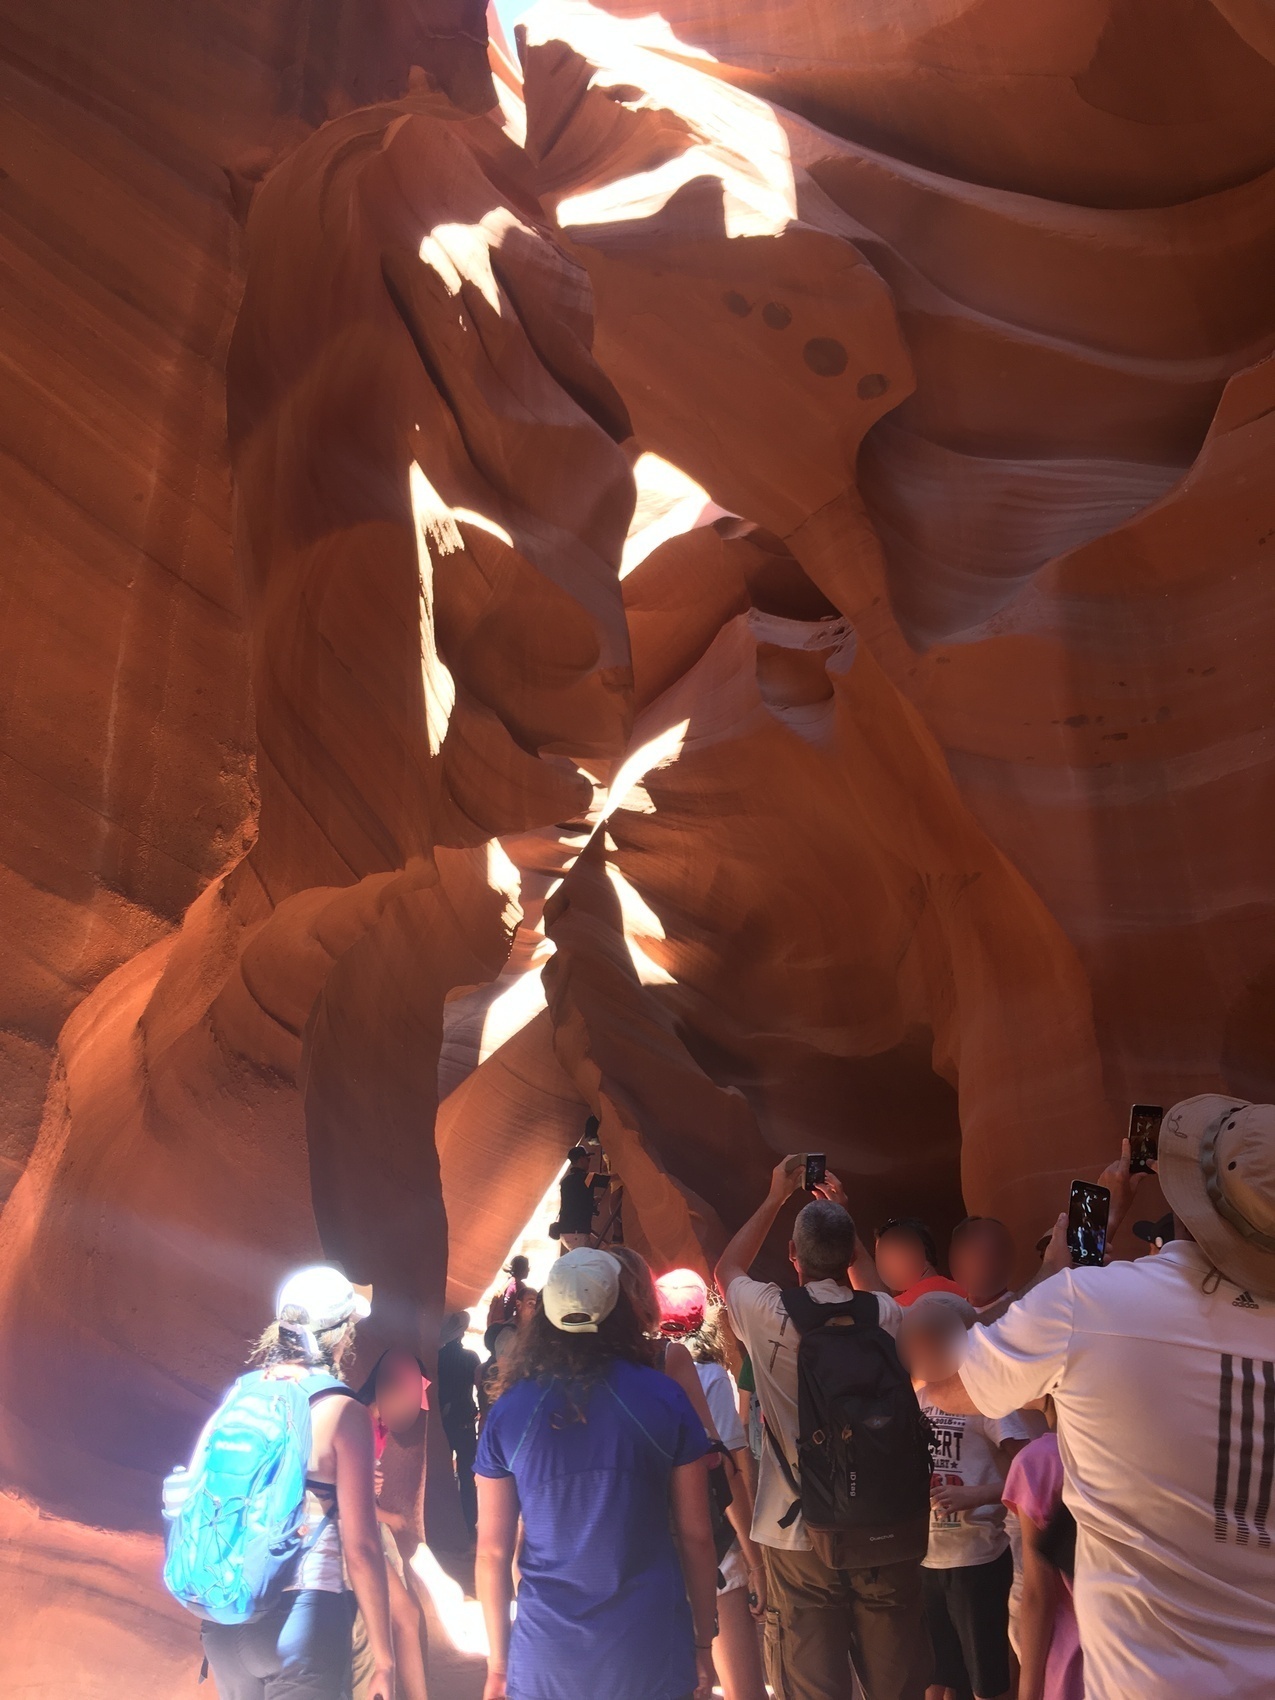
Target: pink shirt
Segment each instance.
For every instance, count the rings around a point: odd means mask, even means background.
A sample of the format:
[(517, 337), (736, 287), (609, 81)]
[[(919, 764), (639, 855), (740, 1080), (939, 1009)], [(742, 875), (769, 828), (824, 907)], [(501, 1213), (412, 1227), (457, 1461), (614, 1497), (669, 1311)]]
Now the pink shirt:
[[(1011, 1462), (1002, 1501), (1011, 1511), (1020, 1513), (1039, 1529), (1045, 1529), (1062, 1500), (1063, 1468), (1056, 1435), (1048, 1432), (1021, 1450)], [(1061, 1587), (1047, 1659), (1044, 1686), (1044, 1700), (1084, 1700), (1083, 1661), (1069, 1579), (1060, 1575)]]

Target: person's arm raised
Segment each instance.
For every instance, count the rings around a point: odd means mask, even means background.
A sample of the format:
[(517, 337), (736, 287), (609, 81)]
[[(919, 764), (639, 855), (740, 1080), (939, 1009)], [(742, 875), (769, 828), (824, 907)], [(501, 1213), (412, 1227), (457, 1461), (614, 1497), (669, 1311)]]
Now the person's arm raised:
[(760, 1253), (766, 1238), (784, 1203), (801, 1186), (804, 1173), (804, 1155), (788, 1155), (773, 1169), (770, 1187), (762, 1203), (730, 1240), (716, 1265), (715, 1280), (720, 1293), (727, 1294), (732, 1281), (746, 1275)]
[(1099, 1183), (1110, 1191), (1110, 1202), (1106, 1237), (1108, 1249), (1121, 1222), (1133, 1207), (1136, 1192), (1144, 1177), (1143, 1172), (1130, 1173), (1131, 1149), (1128, 1137), (1122, 1140), (1120, 1156), (1107, 1166), (1099, 1177)]
[(366, 1628), (373, 1669), (366, 1700), (394, 1700), (394, 1658), (388, 1596), (386, 1559), (379, 1532), (374, 1492), (374, 1452), (372, 1422), (368, 1410), (356, 1400), (343, 1397), (333, 1439), (336, 1461), (336, 1493), (342, 1550), (353, 1591)]
[(475, 1563), (475, 1588), (482, 1610), (489, 1645), (488, 1670), (482, 1700), (505, 1700), (510, 1632), (510, 1609), (514, 1598), (513, 1563), (520, 1509), (515, 1481), (510, 1477), (494, 1478), (477, 1475), (478, 1527)]
[(1020, 1288), (979, 1313), (978, 1322), (986, 1327), (1001, 1319), (1013, 1305), (1042, 1283), (1063, 1269), (1071, 1266), (1071, 1255), (1066, 1236), (1067, 1217), (1065, 1213), (1059, 1215), (1051, 1231), (1050, 1240), (1042, 1259), (1039, 1270)]

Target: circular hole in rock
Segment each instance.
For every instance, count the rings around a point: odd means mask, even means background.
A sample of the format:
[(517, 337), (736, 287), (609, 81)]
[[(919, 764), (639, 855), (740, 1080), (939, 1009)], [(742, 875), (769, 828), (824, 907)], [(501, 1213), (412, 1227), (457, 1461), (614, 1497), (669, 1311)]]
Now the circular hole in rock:
[(775, 302), (769, 302), (763, 307), (762, 316), (764, 321), (768, 327), (777, 330), (785, 329), (791, 324), (792, 313), (784, 304)]
[(752, 310), (752, 304), (740, 293), (736, 291), (728, 291), (723, 294), (722, 300), (725, 306), (731, 313), (741, 317), (747, 316)]
[(860, 378), (856, 387), (859, 398), (865, 400), (874, 399), (885, 393), (889, 386), (889, 379), (883, 373), (869, 373)]
[(806, 343), (803, 350), (803, 357), (808, 367), (818, 375), (828, 377), (840, 376), (845, 370), (848, 362), (847, 349), (838, 341), (831, 338), (813, 338)]

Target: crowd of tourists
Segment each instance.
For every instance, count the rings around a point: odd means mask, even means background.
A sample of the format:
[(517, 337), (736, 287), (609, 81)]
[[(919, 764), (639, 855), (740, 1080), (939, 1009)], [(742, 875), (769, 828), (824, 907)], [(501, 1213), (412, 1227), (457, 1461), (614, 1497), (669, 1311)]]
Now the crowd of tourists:
[[(1275, 1461), (1275, 1109), (1208, 1095), (1179, 1104), (1165, 1117), (1155, 1164), (1170, 1214), (1134, 1226), (1147, 1254), (1104, 1263), (1081, 1256), (1064, 1212), (1035, 1249), (1031, 1279), (1014, 1288), (1021, 1250), (999, 1220), (967, 1216), (941, 1253), (926, 1223), (905, 1215), (861, 1233), (842, 1181), (798, 1155), (778, 1163), (765, 1196), (719, 1256), (712, 1288), (692, 1269), (658, 1273), (630, 1247), (593, 1244), (584, 1215), (603, 1190), (578, 1158), (580, 1225), (535, 1292), (525, 1259), (513, 1259), (487, 1313), (487, 1364), (464, 1346), (465, 1312), (445, 1319), (434, 1392), (476, 1549), (475, 1580), (490, 1649), (483, 1700), (709, 1700), (842, 1700), (1130, 1700), (1268, 1700), (1275, 1691), (1275, 1554), (1269, 1525)], [(285, 1283), (254, 1374), (242, 1378), (207, 1428), (189, 1468), (166, 1483), (169, 1588), (204, 1619), (203, 1642), (222, 1700), (346, 1700), (354, 1673), (367, 1700), (424, 1695), (419, 1610), (378, 1493), (377, 1448), (417, 1417), (427, 1395), (416, 1360), (388, 1353), (357, 1393), (340, 1376), (364, 1302), (338, 1271), (318, 1267)], [(795, 1279), (785, 1287), (752, 1274), (781, 1212), (805, 1188), (787, 1248)], [(1130, 1212), (1138, 1183), (1127, 1143), (1104, 1175), (1107, 1239)]]

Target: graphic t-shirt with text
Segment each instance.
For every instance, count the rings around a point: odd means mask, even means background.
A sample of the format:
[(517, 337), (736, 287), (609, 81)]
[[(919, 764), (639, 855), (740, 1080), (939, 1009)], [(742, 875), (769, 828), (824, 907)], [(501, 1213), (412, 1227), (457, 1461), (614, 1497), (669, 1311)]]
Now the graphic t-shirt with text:
[(996, 1503), (950, 1513), (936, 1506), (932, 1509), (929, 1547), (924, 1563), (927, 1568), (953, 1568), (983, 1564), (995, 1560), (1009, 1547), (1004, 1508), (999, 1502), (1009, 1461), (995, 1449), (1006, 1442), (1031, 1440), (1031, 1430), (1016, 1412), (1000, 1420), (974, 1415), (952, 1415), (922, 1401), (922, 1411), (932, 1426), (931, 1457), (931, 1486), (977, 1486), (995, 1490)]

